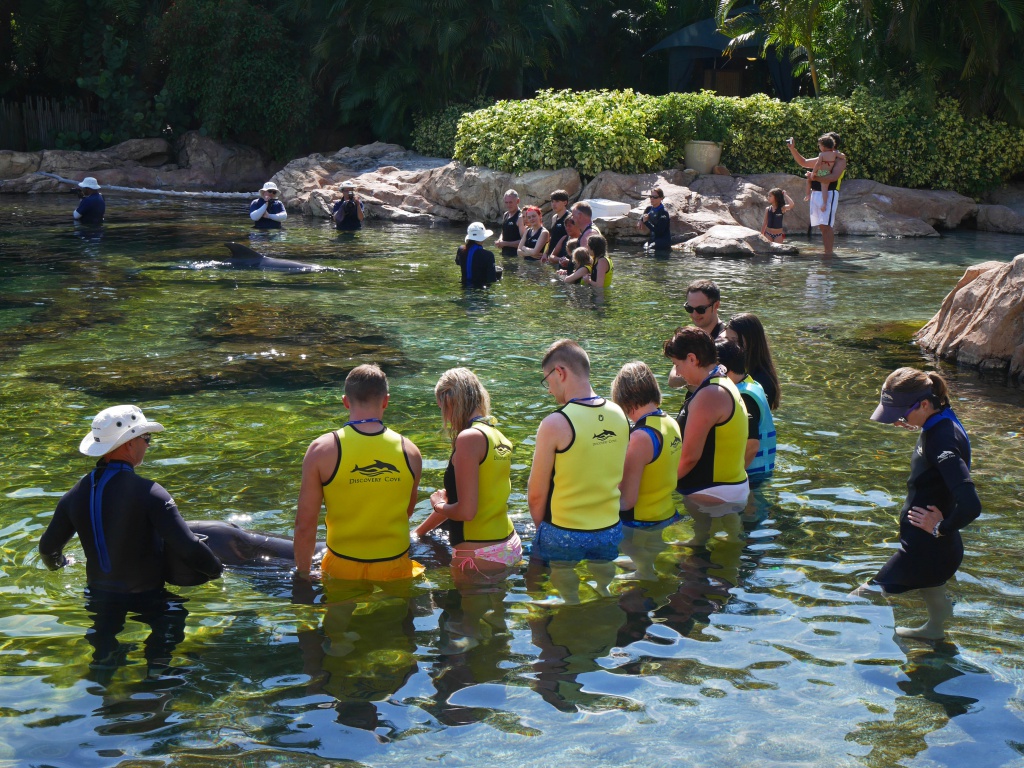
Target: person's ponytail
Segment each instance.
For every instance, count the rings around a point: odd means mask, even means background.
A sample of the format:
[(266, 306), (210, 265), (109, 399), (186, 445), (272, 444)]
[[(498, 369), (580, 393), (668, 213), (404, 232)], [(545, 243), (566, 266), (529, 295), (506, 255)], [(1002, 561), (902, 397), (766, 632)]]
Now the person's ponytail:
[(948, 387), (946, 382), (942, 376), (935, 372), (926, 372), (931, 383), (933, 403), (937, 409), (948, 407), (950, 404)]

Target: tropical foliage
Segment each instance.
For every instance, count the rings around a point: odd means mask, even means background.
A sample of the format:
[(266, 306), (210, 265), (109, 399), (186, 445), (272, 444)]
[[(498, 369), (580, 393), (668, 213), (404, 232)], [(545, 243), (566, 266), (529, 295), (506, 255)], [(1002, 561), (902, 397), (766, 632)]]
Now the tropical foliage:
[(480, 164), (515, 173), (541, 168), (575, 167), (588, 178), (604, 170), (632, 173), (650, 171), (680, 163), (686, 141), (708, 137), (700, 129), (702, 119), (729, 126), (722, 161), (735, 173), (797, 172), (783, 139), (794, 135), (798, 147), (813, 148), (819, 135), (830, 129), (839, 132), (849, 161), (848, 174), (897, 186), (954, 190), (973, 195), (1024, 171), (1024, 130), (982, 117), (966, 119), (954, 100), (946, 98), (931, 102), (909, 93), (882, 97), (860, 88), (849, 97), (799, 98), (787, 104), (763, 95), (740, 99), (720, 97), (708, 92), (652, 97), (630, 91), (560, 92), (545, 91), (529, 101), (502, 101), (491, 107), (465, 114), (459, 124), (455, 157), (469, 164)]
[[(644, 54), (666, 36), (692, 22), (711, 17), (738, 42), (755, 38), (795, 68), (800, 92), (843, 100), (862, 90), (891, 103), (911, 102), (918, 114), (945, 114), (955, 102), (965, 115), (1024, 126), (1024, 0), (679, 0), (309, 0), (6, 0), (0, 13), (0, 97), (12, 102), (31, 96), (79, 102), (102, 124), (88, 135), (62, 136), (69, 145), (105, 144), (130, 136), (163, 135), (193, 129), (251, 143), (277, 155), (310, 149), (313, 136), (340, 130), (349, 141), (380, 139), (408, 142), (438, 155), (453, 151), (457, 115), (477, 107), (551, 92), (620, 90), (627, 95), (597, 98), (605, 112), (596, 118), (614, 123), (643, 103), (654, 104), (637, 123), (607, 138), (572, 123), (569, 133), (591, 143), (586, 155), (604, 142), (612, 162), (637, 167), (660, 155), (674, 157), (680, 132), (721, 134), (731, 114), (717, 101), (683, 93), (652, 101), (641, 95), (668, 91), (668, 53)], [(515, 142), (556, 116), (537, 117), (534, 105), (500, 108), (528, 122), (508, 129)], [(572, 121), (590, 119), (592, 105), (566, 99), (565, 108)], [(526, 147), (505, 149), (510, 162), (520, 163), (523, 153), (544, 154)], [(548, 147), (554, 155), (579, 154), (552, 138)]]

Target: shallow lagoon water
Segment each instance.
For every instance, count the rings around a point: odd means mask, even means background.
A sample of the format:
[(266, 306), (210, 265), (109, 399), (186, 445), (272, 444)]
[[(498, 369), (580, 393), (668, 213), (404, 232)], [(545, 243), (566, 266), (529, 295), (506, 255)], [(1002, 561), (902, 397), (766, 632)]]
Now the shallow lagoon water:
[[(409, 764), (579, 766), (1024, 765), (1024, 589), (1020, 579), (1024, 393), (943, 364), (974, 446), (974, 474), (985, 510), (965, 534), (966, 558), (951, 593), (958, 605), (945, 643), (895, 639), (892, 626), (921, 618), (924, 609), (912, 596), (892, 602), (846, 596), (892, 553), (914, 435), (868, 423), (881, 380), (896, 365), (930, 363), (906, 338), (930, 317), (967, 264), (1024, 253), (1024, 238), (964, 232), (930, 240), (840, 239), (843, 259), (827, 265), (814, 256), (740, 261), (640, 256), (634, 249), (614, 249), (615, 283), (599, 303), (585, 287), (560, 285), (542, 267), (506, 260), (506, 278), (491, 290), (467, 295), (458, 288), (452, 261), (460, 230), (373, 226), (354, 236), (337, 234), (324, 222), (292, 217), (283, 233), (252, 235), (242, 205), (111, 199), (102, 234), (70, 227), (71, 199), (6, 198), (0, 245), (0, 535), (3, 601), (0, 605), (0, 765), (72, 766)], [(281, 534), (291, 533), (302, 455), (309, 440), (343, 422), (339, 351), (361, 360), (385, 349), (393, 386), (387, 421), (421, 446), (426, 466), (415, 521), (425, 515), (448, 456), (431, 390), (440, 371), (457, 364), (474, 368), (489, 388), (502, 429), (516, 444), (511, 507), (524, 541), (533, 535), (524, 497), (533, 433), (553, 404), (539, 382), (538, 356), (562, 335), (584, 340), (593, 360), (595, 387), (606, 392), (621, 363), (638, 358), (667, 373), (659, 344), (684, 318), (682, 288), (697, 277), (713, 277), (723, 290), (723, 316), (752, 310), (768, 327), (783, 385), (778, 472), (741, 530), (721, 530), (704, 546), (673, 545), (659, 561), (660, 581), (615, 584), (616, 598), (562, 608), (532, 605), (522, 573), (512, 578), (478, 627), (480, 644), (466, 650), (453, 641), (468, 613), (439, 552), (419, 543), (414, 552), (429, 570), (410, 598), (368, 600), (347, 616), (295, 601), (286, 574), (229, 571), (218, 583), (182, 590), (190, 617), (170, 675), (148, 678), (141, 650), (149, 628), (129, 621), (125, 662), (100, 683), (91, 671), (81, 563), (56, 574), (44, 570), (34, 548), (56, 501), (90, 466), (75, 450), (95, 411), (130, 400), (169, 428), (155, 439), (142, 472), (169, 488), (186, 518), (227, 520)], [(193, 268), (226, 255), (230, 239), (272, 255), (334, 267), (318, 274), (281, 274)], [(683, 542), (694, 533), (686, 520), (675, 531)], [(669, 391), (665, 408), (677, 409), (682, 397)]]

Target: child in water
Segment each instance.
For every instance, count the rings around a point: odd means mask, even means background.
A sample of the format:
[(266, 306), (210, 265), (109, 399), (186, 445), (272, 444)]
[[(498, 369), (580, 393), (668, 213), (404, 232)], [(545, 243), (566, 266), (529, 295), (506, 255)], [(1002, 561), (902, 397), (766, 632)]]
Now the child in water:
[(785, 241), (785, 232), (783, 228), (783, 215), (793, 209), (794, 203), (785, 191), (780, 188), (772, 188), (769, 193), (769, 201), (770, 205), (766, 207), (760, 234), (772, 242), (781, 243)]
[[(809, 201), (812, 188), (812, 182), (819, 177), (828, 176), (831, 172), (838, 156), (835, 150), (835, 142), (830, 136), (823, 136), (818, 143), (819, 153), (810, 172), (807, 173), (807, 184), (804, 201)], [(823, 196), (821, 210), (825, 211), (827, 204), (827, 197)]]
[(559, 270), (558, 274), (560, 279), (564, 282), (569, 283), (575, 283), (579, 282), (584, 278), (590, 276), (590, 269), (593, 262), (592, 256), (588, 248), (584, 247), (577, 247), (572, 252), (573, 261), (576, 268), (572, 274), (568, 274), (566, 270)]

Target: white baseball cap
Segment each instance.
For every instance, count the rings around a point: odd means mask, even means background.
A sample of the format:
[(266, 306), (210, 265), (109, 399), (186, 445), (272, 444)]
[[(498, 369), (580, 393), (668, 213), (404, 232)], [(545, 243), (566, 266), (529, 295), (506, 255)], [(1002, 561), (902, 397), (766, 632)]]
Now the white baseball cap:
[(481, 222), (472, 222), (467, 229), (467, 239), (479, 242), (482, 242), (494, 234), (492, 230), (486, 229)]
[(85, 455), (97, 457), (104, 455), (132, 439), (148, 433), (163, 432), (164, 428), (160, 423), (147, 420), (142, 411), (134, 405), (118, 405), (103, 410), (93, 419), (91, 431), (82, 439), (79, 449)]

